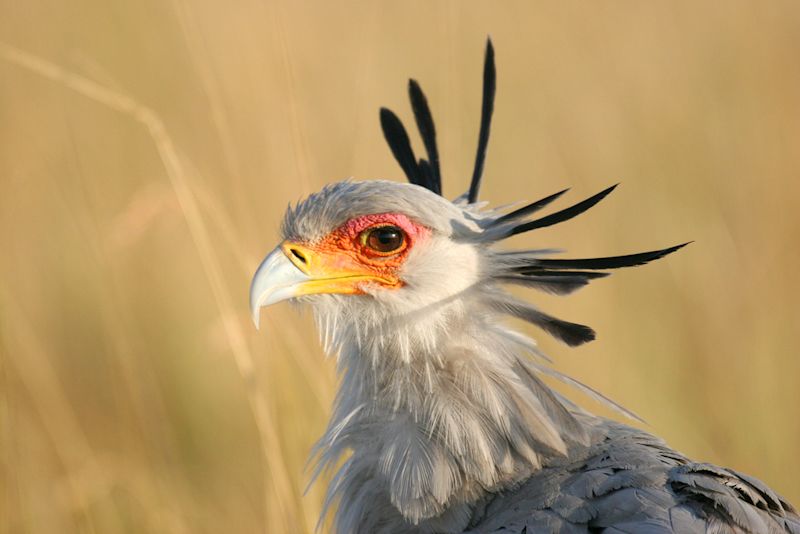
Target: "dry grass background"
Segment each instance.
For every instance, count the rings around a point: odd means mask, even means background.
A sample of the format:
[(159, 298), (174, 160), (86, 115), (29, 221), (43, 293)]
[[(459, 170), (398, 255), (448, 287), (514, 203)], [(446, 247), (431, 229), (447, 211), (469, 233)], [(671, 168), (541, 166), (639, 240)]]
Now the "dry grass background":
[(534, 296), (551, 310), (599, 329), (599, 341), (571, 351), (537, 335), (560, 367), (643, 415), (652, 429), (685, 453), (755, 474), (800, 503), (800, 407), (798, 334), (800, 199), (800, 5), (796, 2), (350, 2), (28, 1), (0, 1), (0, 533), (312, 532), (324, 484), (303, 495), (305, 455), (324, 424), (336, 382), (331, 363), (324, 360), (309, 321), (280, 306), (265, 312), (260, 334), (250, 325), (246, 303), (249, 279), (261, 256), (274, 245), (283, 207), (329, 181), (345, 178), (402, 177), (380, 136), (376, 108), (388, 104), (409, 119), (404, 83), (411, 74), (426, 88), (439, 124), (446, 193), (452, 196), (465, 189), (477, 134), (483, 38), (491, 32), (498, 52), (499, 92), (484, 196), (497, 203), (536, 198), (571, 185), (573, 200), (620, 180), (624, 186), (582, 219), (519, 238), (515, 244), (567, 246), (575, 255), (634, 252), (693, 239), (697, 242), (664, 262), (618, 274), (567, 300)]

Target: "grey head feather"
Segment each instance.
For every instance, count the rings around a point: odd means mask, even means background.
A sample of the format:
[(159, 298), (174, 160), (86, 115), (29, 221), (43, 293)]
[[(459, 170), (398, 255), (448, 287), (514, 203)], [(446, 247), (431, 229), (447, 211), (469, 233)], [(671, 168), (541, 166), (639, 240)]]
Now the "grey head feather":
[(465, 211), (442, 197), (421, 186), (381, 180), (365, 181), (342, 181), (327, 185), (287, 210), (282, 227), (283, 239), (289, 239), (315, 242), (352, 218), (363, 215), (400, 212), (444, 236), (456, 235), (463, 238), (478, 232), (479, 228), (467, 215)]

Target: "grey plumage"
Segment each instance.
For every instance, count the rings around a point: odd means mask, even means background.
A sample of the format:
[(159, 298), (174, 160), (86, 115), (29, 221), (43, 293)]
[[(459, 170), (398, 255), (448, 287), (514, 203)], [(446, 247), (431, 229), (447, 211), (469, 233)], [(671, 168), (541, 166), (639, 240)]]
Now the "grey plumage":
[(759, 532), (768, 533), (800, 532), (800, 520), (792, 511), (791, 506), (758, 481), (735, 472), (706, 464), (693, 463), (651, 435), (610, 421), (600, 421), (596, 429), (602, 438), (584, 450), (572, 452), (570, 460), (557, 462), (535, 474), (513, 491), (488, 497), (467, 531), (474, 534), (515, 534), (547, 532), (663, 533)]
[[(759, 481), (725, 468), (692, 462), (651, 434), (589, 414), (548, 387), (539, 376), (552, 375), (631, 417), (635, 415), (582, 384), (551, 369), (533, 341), (503, 324), (507, 315), (529, 321), (570, 346), (595, 339), (592, 328), (553, 317), (504, 291), (504, 284), (521, 284), (564, 296), (608, 274), (605, 270), (644, 264), (676, 251), (683, 245), (638, 254), (585, 259), (553, 259), (554, 250), (506, 251), (497, 246), (511, 235), (571, 219), (602, 200), (613, 187), (571, 207), (534, 220), (525, 220), (562, 195), (563, 191), (508, 213), (476, 202), (495, 87), (492, 46), (488, 47), (484, 78), (484, 116), (477, 168), (469, 192), (452, 202), (442, 197), (434, 128), (427, 101), (416, 81), (410, 84), (410, 96), (429, 159), (416, 160), (401, 119), (387, 110), (380, 112), (384, 133), (411, 184), (378, 181), (333, 183), (287, 211), (282, 228), (284, 242), (267, 257), (254, 278), (250, 297), (255, 319), (261, 306), (289, 298), (311, 304), (326, 353), (336, 355), (341, 382), (328, 428), (316, 446), (314, 479), (325, 470), (334, 470), (325, 509), (335, 510), (335, 530), (341, 534), (409, 534), (595, 532), (618, 533), (705, 532), (800, 534), (800, 519), (792, 506)], [(389, 225), (406, 240), (396, 253), (363, 256), (370, 230)]]

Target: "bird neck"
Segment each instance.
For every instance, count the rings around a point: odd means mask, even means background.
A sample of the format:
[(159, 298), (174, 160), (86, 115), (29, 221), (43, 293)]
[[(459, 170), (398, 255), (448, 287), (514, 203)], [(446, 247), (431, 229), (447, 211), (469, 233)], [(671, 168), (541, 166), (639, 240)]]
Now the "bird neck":
[(490, 311), (462, 299), (424, 316), (396, 318), (390, 321), (347, 321), (348, 314), (318, 316), (323, 332), (337, 331), (335, 340), (324, 334), (329, 349), (337, 353), (341, 383), (328, 429), (317, 445), (318, 469), (339, 464), (340, 458), (352, 452), (337, 474), (329, 490), (329, 503), (336, 499), (341, 503), (336, 517), (340, 532), (350, 532), (370, 518), (393, 513), (404, 521), (416, 524), (468, 518), (471, 504), (490, 492), (514, 486), (554, 459), (566, 455), (568, 448), (588, 441), (587, 430), (579, 417), (535, 375), (537, 369), (523, 347), (534, 343), (501, 325)]

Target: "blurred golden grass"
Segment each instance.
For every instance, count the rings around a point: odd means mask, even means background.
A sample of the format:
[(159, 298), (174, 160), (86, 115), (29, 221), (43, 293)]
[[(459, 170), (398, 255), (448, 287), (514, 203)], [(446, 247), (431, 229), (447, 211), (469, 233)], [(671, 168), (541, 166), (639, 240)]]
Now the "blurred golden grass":
[(249, 324), (246, 299), (249, 278), (262, 254), (272, 247), (284, 206), (328, 182), (349, 176), (401, 178), (376, 125), (378, 105), (390, 105), (408, 119), (404, 80), (413, 74), (427, 91), (439, 126), (446, 193), (455, 196), (466, 186), (477, 129), (482, 42), (490, 32), (498, 51), (499, 93), (484, 196), (497, 203), (540, 196), (570, 185), (581, 196), (620, 180), (624, 188), (581, 220), (517, 239), (516, 244), (564, 246), (578, 254), (624, 253), (695, 239), (696, 244), (657, 265), (624, 272), (566, 301), (535, 295), (548, 309), (597, 327), (601, 339), (575, 352), (540, 339), (563, 369), (640, 413), (656, 433), (687, 454), (757, 475), (796, 502), (800, 501), (796, 453), (800, 446), (800, 360), (793, 349), (798, 317), (800, 123), (796, 116), (800, 101), (800, 6), (793, 2), (665, 3), (309, 3), (71, 2), (6, 2), (0, 22), (0, 436), (0, 532), (312, 532), (325, 484), (314, 485), (304, 498), (306, 453), (324, 425), (335, 387), (333, 365), (322, 357), (310, 321), (279, 307), (266, 312), (261, 334)]

